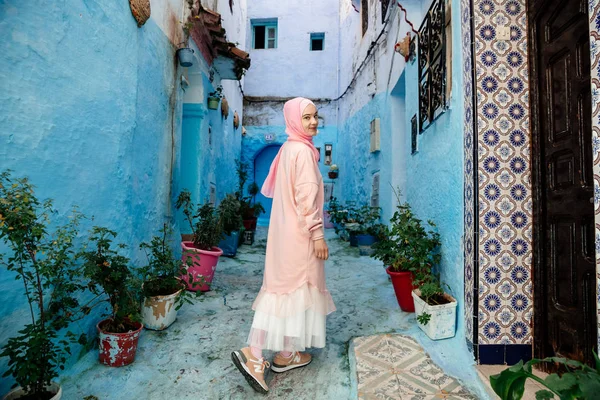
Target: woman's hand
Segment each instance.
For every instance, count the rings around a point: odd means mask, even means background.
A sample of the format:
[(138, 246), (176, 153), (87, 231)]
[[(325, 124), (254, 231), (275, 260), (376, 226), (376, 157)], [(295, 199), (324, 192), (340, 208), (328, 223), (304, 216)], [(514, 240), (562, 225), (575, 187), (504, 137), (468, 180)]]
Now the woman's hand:
[(319, 239), (314, 241), (314, 248), (315, 254), (318, 259), (327, 260), (329, 257), (329, 252), (328, 247), (325, 240), (323, 239)]

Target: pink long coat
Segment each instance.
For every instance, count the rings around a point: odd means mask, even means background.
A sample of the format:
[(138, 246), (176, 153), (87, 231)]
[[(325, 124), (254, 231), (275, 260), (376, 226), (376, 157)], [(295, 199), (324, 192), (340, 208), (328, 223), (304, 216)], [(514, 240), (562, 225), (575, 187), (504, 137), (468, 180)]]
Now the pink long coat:
[(249, 345), (276, 351), (291, 349), (302, 351), (307, 347), (324, 347), (326, 334), (325, 317), (336, 309), (325, 282), (324, 261), (317, 258), (314, 252), (314, 241), (324, 237), (323, 218), (324, 191), (322, 177), (310, 146), (299, 142), (288, 141), (282, 147), (275, 185), (268, 237), (263, 284), (253, 306), (255, 314), (248, 340)]

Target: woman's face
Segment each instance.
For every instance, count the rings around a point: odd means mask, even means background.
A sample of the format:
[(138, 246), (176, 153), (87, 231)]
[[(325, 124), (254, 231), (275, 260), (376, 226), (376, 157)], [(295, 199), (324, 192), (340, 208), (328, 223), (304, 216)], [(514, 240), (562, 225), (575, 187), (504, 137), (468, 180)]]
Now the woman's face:
[(311, 136), (317, 136), (317, 129), (319, 121), (318, 120), (318, 114), (317, 110), (315, 106), (310, 103), (304, 110), (302, 116), (302, 124), (305, 132)]

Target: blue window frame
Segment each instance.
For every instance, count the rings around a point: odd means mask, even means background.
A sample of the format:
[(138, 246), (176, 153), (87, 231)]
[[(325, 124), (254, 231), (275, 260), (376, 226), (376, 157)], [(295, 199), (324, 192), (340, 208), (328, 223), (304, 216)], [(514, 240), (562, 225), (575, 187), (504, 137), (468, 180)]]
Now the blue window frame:
[(325, 33), (311, 33), (310, 36), (310, 50), (313, 51), (323, 51), (324, 49), (324, 45)]
[(269, 19), (255, 19), (251, 20), (252, 30), (253, 49), (277, 49), (277, 18), (271, 18)]

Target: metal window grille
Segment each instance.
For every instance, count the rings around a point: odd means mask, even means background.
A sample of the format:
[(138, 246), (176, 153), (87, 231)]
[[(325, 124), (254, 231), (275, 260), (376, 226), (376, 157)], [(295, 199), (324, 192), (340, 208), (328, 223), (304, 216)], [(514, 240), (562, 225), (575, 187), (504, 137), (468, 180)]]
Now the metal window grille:
[(418, 48), (419, 62), (419, 125), (421, 133), (446, 109), (446, 55), (445, 4), (444, 0), (435, 0), (428, 11), (419, 30), (419, 44)]

